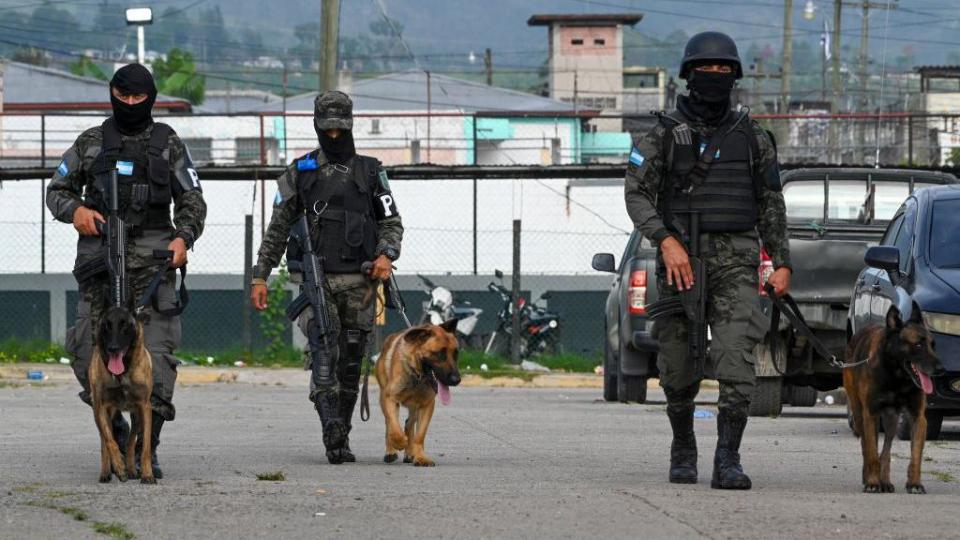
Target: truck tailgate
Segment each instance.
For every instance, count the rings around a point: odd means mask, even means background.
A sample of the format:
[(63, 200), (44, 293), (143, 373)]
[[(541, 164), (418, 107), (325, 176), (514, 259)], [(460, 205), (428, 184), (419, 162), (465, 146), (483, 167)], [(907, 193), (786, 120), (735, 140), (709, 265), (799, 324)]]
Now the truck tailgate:
[(823, 239), (809, 240), (792, 238), (790, 242), (791, 259), (794, 266), (790, 294), (800, 303), (810, 302), (836, 304), (848, 304), (858, 275), (864, 266), (864, 255), (869, 244), (875, 244), (877, 240), (847, 239)]

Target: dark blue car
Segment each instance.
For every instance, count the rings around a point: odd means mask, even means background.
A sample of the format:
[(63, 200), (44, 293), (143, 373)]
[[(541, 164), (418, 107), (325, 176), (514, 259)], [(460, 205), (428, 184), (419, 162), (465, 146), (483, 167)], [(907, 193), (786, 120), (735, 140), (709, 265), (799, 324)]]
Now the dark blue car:
[[(935, 391), (927, 400), (928, 439), (936, 439), (939, 435), (944, 416), (960, 415), (960, 185), (947, 185), (920, 189), (911, 194), (893, 217), (879, 245), (866, 250), (865, 261), (869, 266), (859, 274), (851, 301), (848, 322), (850, 335), (869, 324), (882, 324), (890, 305), (896, 305), (905, 318), (919, 309), (927, 326), (934, 334), (936, 351), (947, 373), (934, 379)], [(901, 434), (909, 426), (901, 425)]]

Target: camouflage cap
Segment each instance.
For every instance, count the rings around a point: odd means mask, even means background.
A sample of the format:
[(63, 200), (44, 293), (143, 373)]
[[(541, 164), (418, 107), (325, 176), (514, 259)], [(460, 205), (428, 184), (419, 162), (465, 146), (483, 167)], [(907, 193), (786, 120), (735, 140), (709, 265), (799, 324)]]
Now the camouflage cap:
[(341, 129), (352, 130), (353, 124), (352, 105), (352, 100), (345, 93), (338, 91), (326, 91), (315, 98), (315, 124), (318, 130), (337, 129)]

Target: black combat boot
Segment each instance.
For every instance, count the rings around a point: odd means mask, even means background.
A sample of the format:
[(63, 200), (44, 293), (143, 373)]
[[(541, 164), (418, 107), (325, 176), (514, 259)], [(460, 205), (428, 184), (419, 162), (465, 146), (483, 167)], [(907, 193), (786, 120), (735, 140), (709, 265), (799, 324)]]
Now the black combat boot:
[(718, 438), (711, 487), (715, 489), (750, 490), (752, 486), (750, 478), (744, 473), (740, 463), (739, 449), (747, 420), (747, 415), (745, 411), (735, 411), (725, 408), (719, 411), (717, 419), (718, 431)]
[(111, 420), (112, 432), (114, 439), (117, 444), (122, 455), (126, 455), (126, 447), (130, 431), (130, 426), (124, 417), (121, 412), (116, 412)]
[(341, 449), (341, 457), (343, 462), (351, 463), (356, 462), (356, 457), (352, 452), (349, 445), (349, 434), (352, 430), (352, 419), (355, 407), (358, 397), (358, 391), (342, 390), (339, 397), (340, 405), (340, 415), (344, 423), (346, 434), (343, 445)]
[(337, 393), (331, 391), (316, 395), (315, 406), (321, 421), (323, 436), (322, 436), (327, 458), (330, 464), (340, 464), (344, 462), (342, 451), (347, 437), (347, 429), (340, 415)]
[[(157, 450), (159, 443), (161, 430), (165, 419), (160, 415), (153, 411), (152, 416), (151, 445), (151, 462), (154, 478), (159, 479), (163, 479), (163, 473), (158, 463)], [(136, 447), (136, 465), (138, 477), (140, 474), (141, 467), (140, 464), (140, 458), (142, 451), (142, 440), (139, 438)]]
[(699, 389), (699, 383), (680, 390), (664, 389), (667, 397), (667, 414), (671, 425), (673, 436), (671, 447), (669, 479), (670, 483), (689, 484), (696, 484), (698, 475), (697, 466), (697, 448), (693, 425), (695, 406), (694, 399)]

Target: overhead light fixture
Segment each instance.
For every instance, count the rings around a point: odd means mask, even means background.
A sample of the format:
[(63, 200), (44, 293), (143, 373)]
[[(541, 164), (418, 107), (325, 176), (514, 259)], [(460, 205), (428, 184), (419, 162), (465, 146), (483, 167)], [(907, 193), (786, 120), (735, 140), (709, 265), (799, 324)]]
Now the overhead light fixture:
[(144, 8), (132, 8), (126, 9), (126, 20), (128, 25), (147, 25), (152, 24), (153, 18), (152, 9), (148, 7)]
[(816, 6), (812, 0), (808, 0), (805, 5), (804, 10), (804, 14), (803, 12), (804, 19), (810, 21), (814, 19), (816, 15)]

